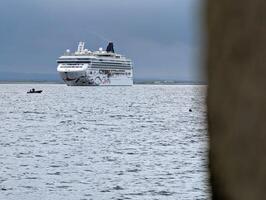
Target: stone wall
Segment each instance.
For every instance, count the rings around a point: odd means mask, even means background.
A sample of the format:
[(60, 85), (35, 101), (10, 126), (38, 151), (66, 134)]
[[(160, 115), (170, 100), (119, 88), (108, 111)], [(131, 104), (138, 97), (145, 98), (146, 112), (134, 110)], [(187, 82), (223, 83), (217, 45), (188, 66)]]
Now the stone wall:
[(209, 84), (208, 91), (208, 114), (210, 141), (210, 160), (211, 180), (213, 192), (213, 199), (218, 200), (247, 200), (266, 199), (266, 0), (208, 0), (207, 16), (208, 26), (208, 79)]

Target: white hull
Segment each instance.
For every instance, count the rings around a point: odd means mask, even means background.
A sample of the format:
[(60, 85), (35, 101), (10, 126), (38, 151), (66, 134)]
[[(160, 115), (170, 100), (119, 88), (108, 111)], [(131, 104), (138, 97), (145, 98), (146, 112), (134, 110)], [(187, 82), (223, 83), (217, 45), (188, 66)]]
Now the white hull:
[(101, 74), (91, 75), (86, 75), (89, 73), (83, 72), (60, 72), (60, 75), (61, 77), (68, 86), (132, 86), (133, 84), (133, 79), (132, 77), (122, 76), (116, 76), (118, 77), (112, 76), (114, 77), (110, 76), (109, 77)]

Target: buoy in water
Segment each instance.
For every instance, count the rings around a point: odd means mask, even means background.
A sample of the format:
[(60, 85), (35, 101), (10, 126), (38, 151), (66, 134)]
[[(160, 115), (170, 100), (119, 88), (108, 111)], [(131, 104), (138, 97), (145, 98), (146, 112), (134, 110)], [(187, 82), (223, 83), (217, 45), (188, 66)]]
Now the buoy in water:
[(192, 112), (192, 109), (189, 109), (189, 112)]

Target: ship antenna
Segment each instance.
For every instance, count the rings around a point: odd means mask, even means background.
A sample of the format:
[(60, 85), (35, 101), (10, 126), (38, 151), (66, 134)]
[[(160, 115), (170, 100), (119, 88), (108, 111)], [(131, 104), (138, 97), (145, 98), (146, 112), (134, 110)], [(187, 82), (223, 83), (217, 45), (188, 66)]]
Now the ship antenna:
[(84, 51), (85, 43), (83, 42), (79, 42), (78, 48), (77, 52), (83, 52)]

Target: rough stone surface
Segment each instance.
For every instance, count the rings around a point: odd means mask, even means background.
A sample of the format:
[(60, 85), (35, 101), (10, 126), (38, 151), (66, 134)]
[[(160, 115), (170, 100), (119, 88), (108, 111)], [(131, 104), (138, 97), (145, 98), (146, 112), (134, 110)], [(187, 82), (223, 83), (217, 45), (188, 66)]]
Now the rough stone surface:
[(207, 16), (208, 22), (208, 76), (209, 80), (208, 103), (208, 109), (210, 141), (210, 160), (211, 178), (213, 193), (213, 199), (218, 200), (245, 200), (266, 199), (266, 0), (243, 0), (239, 1), (225, 0), (208, 0)]

